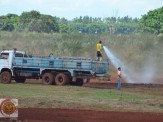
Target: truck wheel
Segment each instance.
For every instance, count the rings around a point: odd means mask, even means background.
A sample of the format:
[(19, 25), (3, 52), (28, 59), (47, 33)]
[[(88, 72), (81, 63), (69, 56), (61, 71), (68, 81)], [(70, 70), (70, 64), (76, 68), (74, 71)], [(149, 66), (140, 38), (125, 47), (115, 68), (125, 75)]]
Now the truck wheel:
[(44, 75), (43, 73), (42, 81), (44, 85), (52, 85), (54, 81), (54, 77), (52, 73), (45, 73)]
[(76, 86), (82, 86), (83, 84), (83, 79), (82, 78), (78, 78), (75, 83)]
[(16, 83), (23, 83), (27, 80), (25, 78), (23, 79), (24, 78), (20, 79), (22, 78), (19, 78), (15, 79)]
[(11, 83), (12, 76), (10, 72), (6, 71), (5, 71), (1, 73), (0, 79), (1, 83), (2, 83), (6, 84)]
[(69, 79), (68, 76), (63, 73), (60, 73), (56, 75), (55, 80), (56, 85), (65, 85), (69, 83)]

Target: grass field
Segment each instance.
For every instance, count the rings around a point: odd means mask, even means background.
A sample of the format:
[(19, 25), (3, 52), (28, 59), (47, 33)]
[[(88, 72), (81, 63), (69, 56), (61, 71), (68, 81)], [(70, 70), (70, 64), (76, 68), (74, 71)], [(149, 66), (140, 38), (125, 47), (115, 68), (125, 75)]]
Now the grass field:
[(24, 84), (18, 84), (14, 82), (10, 83), (12, 84), (0, 84), (0, 98), (17, 98), (19, 101), (19, 108), (57, 108), (80, 109), (90, 110), (111, 111), (136, 111), (143, 112), (156, 112), (163, 113), (163, 87), (157, 87), (159, 88), (152, 87), (154, 88), (150, 87), (127, 88), (127, 89), (122, 86), (122, 90), (117, 92), (116, 88), (108, 89), (101, 89), (85, 87), (67, 86), (54, 86), (56, 85), (49, 86), (43, 85), (39, 82), (27, 82)]

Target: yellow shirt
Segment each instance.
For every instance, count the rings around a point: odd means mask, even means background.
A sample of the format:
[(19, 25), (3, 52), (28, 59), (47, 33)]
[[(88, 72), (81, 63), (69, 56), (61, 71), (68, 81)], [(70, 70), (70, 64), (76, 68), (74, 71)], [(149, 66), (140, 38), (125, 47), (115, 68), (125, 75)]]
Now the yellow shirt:
[(101, 55), (102, 53), (102, 44), (98, 43), (97, 46), (97, 51), (100, 51)]

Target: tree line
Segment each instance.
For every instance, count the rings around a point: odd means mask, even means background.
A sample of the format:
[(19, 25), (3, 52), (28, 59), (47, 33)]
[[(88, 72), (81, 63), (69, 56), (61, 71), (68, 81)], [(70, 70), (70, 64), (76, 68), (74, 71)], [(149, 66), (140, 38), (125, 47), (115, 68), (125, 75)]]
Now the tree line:
[(121, 33), (122, 34), (128, 34), (132, 33), (143, 32), (145, 31), (157, 34), (162, 33), (163, 33), (163, 7), (161, 7), (161, 8), (150, 11), (140, 19), (138, 18), (132, 18), (127, 16), (123, 17), (108, 17), (104, 18), (96, 17), (83, 16), (77, 17), (71, 20), (67, 20), (66, 18), (60, 18), (55, 16), (40, 14), (40, 12), (36, 11), (24, 12), (19, 16), (15, 14), (9, 14), (2, 16), (0, 16), (0, 31), (21, 31), (38, 32), (42, 32), (49, 33), (53, 32), (68, 33), (73, 33), (71, 32), (78, 33), (89, 33), (94, 34), (106, 32), (117, 34)]

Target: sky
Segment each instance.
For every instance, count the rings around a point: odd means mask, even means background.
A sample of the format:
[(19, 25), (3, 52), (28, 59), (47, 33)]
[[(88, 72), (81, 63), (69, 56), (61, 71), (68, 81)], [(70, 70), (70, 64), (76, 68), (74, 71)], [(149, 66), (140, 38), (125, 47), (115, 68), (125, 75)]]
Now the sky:
[(38, 11), (42, 14), (46, 14), (59, 17), (64, 17), (69, 20), (71, 20), (76, 17), (85, 16), (87, 15), (93, 17), (99, 17), (103, 18), (108, 17), (121, 17), (128, 16), (133, 18), (138, 17), (136, 18), (141, 18), (142, 15), (147, 14), (148, 11), (153, 10), (159, 8), (163, 6), (163, 0), (0, 0), (0, 15), (5, 15), (9, 13), (18, 14), (16, 15), (21, 15), (22, 12), (28, 12), (32, 10), (34, 10)]

